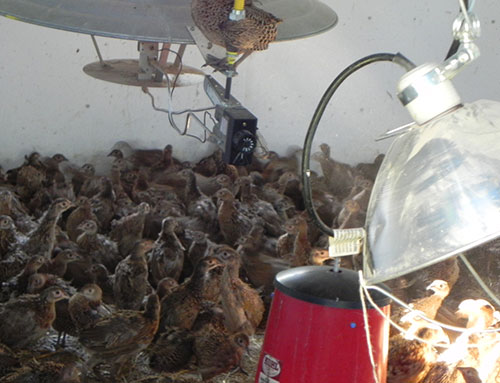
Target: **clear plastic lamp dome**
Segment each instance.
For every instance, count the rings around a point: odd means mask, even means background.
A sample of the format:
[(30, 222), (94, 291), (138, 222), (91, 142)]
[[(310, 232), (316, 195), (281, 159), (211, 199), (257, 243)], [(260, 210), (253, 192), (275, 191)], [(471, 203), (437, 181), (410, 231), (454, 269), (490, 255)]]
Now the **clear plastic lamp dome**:
[(365, 278), (370, 283), (376, 283), (391, 279), (433, 264), (495, 238), (500, 235), (500, 102), (481, 100), (451, 110), (420, 126), (416, 126), (394, 140), (386, 156), (376, 180), (367, 213), (367, 244), (364, 265)]

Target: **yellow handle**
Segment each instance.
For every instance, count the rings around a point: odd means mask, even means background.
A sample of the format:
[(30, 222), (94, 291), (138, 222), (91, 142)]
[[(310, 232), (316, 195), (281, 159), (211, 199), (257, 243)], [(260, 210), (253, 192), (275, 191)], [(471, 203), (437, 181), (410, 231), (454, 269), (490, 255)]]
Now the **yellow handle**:
[(234, 0), (234, 5), (233, 9), (237, 11), (243, 11), (244, 9), (245, 4), (245, 0)]
[(234, 65), (238, 56), (238, 52), (228, 51), (226, 52), (227, 64), (230, 65)]

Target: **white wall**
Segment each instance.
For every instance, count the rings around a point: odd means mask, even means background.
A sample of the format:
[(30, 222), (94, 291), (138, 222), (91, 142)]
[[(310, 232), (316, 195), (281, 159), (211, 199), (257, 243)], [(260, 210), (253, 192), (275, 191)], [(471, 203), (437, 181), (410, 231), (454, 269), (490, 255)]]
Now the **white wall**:
[[(89, 160), (93, 154), (107, 152), (115, 141), (125, 140), (142, 147), (163, 147), (167, 142), (173, 143), (177, 157), (190, 158), (210, 149), (191, 139), (180, 137), (170, 128), (166, 116), (151, 109), (149, 99), (137, 88), (111, 84), (87, 77), (81, 69), (84, 65), (98, 60), (89, 36), (43, 28), (0, 17), (0, 163), (5, 169), (16, 165), (26, 153), (36, 149), (45, 155), (60, 151), (80, 164)], [(433, 1), (429, 0), (341, 1), (323, 0), (337, 12), (340, 20), (335, 28), (321, 35), (297, 41), (273, 44), (268, 51), (254, 54), (240, 67), (240, 76), (234, 80), (234, 93), (259, 119), (259, 126), (271, 149), (284, 153), (289, 146), (301, 146), (312, 114), (323, 92), (338, 73), (352, 62), (366, 55), (378, 52), (401, 52), (416, 63), (442, 60), (451, 43), (451, 24), (458, 11), (458, 2), (454, 0)], [(369, 160), (386, 149), (389, 142), (376, 143), (372, 140), (387, 129), (409, 122), (409, 118), (395, 97), (395, 84), (402, 72), (397, 66), (383, 63), (371, 66), (350, 78), (338, 92), (326, 112), (318, 131), (317, 144), (329, 141), (336, 157), (352, 163)], [(500, 76), (496, 70), (500, 62), (500, 17), (500, 2), (496, 0), (477, 0), (475, 10), (482, 23), (482, 36), (477, 42), (483, 54), (480, 59), (462, 72), (454, 81), (465, 102), (480, 98), (500, 99)], [(98, 38), (105, 58), (137, 58), (135, 42)], [(176, 108), (207, 106), (209, 102), (201, 85), (176, 89)], [(200, 67), (202, 59), (195, 47), (187, 48), (184, 64)], [(159, 104), (165, 106), (165, 90), (155, 90)]]

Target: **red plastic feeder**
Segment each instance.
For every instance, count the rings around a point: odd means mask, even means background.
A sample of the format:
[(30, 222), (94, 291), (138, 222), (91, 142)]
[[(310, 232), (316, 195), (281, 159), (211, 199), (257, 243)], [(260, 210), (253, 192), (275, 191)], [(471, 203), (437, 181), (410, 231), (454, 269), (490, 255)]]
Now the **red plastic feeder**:
[[(275, 291), (255, 381), (258, 383), (374, 383), (373, 371), (367, 346), (362, 307), (359, 292), (359, 278), (356, 272), (346, 269), (335, 271), (332, 267), (305, 266), (280, 272), (275, 279)], [(389, 323), (367, 302), (371, 342), (380, 383), (386, 382)], [(371, 295), (376, 304), (388, 315), (390, 310), (390, 299), (378, 292), (373, 292)]]

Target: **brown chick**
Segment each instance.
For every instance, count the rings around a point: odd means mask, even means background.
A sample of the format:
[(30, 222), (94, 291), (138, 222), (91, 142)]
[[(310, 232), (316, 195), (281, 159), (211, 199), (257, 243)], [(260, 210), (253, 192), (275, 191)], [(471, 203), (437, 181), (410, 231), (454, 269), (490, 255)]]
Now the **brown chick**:
[(45, 157), (41, 158), (42, 163), (45, 169), (45, 174), (46, 178), (45, 183), (47, 185), (51, 184), (53, 181), (61, 176), (64, 178), (64, 176), (61, 171), (61, 164), (69, 161), (64, 155), (60, 153), (56, 153), (50, 157)]
[(217, 150), (208, 156), (203, 158), (194, 165), (193, 171), (206, 177), (212, 177), (218, 174), (218, 167), (217, 163), (219, 160), (215, 157), (219, 155), (215, 152), (220, 152), (221, 151)]
[(172, 293), (179, 284), (176, 280), (170, 277), (165, 277), (158, 282), (156, 289), (157, 294), (159, 297), (160, 301), (164, 298)]
[[(70, 178), (75, 195), (79, 196), (82, 189), (83, 185), (89, 184), (89, 180), (93, 179), (95, 176), (95, 166), (89, 163), (86, 163), (79, 168), (75, 168), (71, 167), (62, 169), (63, 173), (69, 178)], [(97, 191), (93, 193), (89, 193), (89, 195), (83, 194), (87, 197), (90, 197), (96, 193)]]
[(374, 182), (378, 172), (378, 171), (384, 158), (384, 154), (380, 154), (375, 158), (373, 163), (360, 163), (356, 165), (355, 169), (360, 173), (366, 178)]
[[(143, 234), (145, 238), (156, 239), (161, 231), (162, 222), (165, 217), (185, 217), (184, 207), (182, 203), (175, 198), (176, 199), (162, 199), (157, 202), (152, 204), (153, 207), (151, 211), (146, 217), (144, 230)], [(151, 203), (150, 198), (145, 202)]]
[(201, 231), (190, 230), (191, 238), (187, 252), (187, 257), (191, 264), (191, 265), (195, 265), (200, 259), (204, 257), (208, 248), (213, 245), (213, 242), (209, 239), (207, 234)]
[(49, 195), (52, 200), (59, 198), (65, 198), (72, 201), (75, 200), (75, 195), (70, 181), (68, 181), (58, 168), (53, 179), (49, 179), (45, 182), (47, 182), (46, 188), (45, 188)]
[[(445, 281), (435, 280), (429, 285), (427, 289), (433, 291), (432, 295), (422, 297), (411, 301), (409, 305), (415, 310), (422, 312), (426, 316), (431, 319), (435, 319), (437, 313), (443, 301), (449, 293), (449, 289), (448, 285)], [(404, 328), (409, 328), (410, 324), (406, 317), (415, 315), (412, 313), (406, 313), (407, 310), (398, 305), (396, 306), (393, 305), (394, 309), (391, 314), (391, 319), (399, 324)], [(391, 328), (391, 336), (395, 331)]]
[[(201, 192), (197, 185), (195, 173), (190, 169), (183, 169), (179, 174), (185, 181), (185, 185), (182, 197), (182, 199), (186, 207), (188, 215), (196, 214), (196, 210), (200, 209), (200, 205), (213, 204), (212, 200)], [(204, 210), (209, 210), (205, 208)]]
[(18, 240), (16, 234), (16, 228), (13, 219), (9, 216), (5, 215), (1, 215), (0, 218), (0, 259), (4, 259), (9, 252), (13, 250), (14, 247), (18, 244)]
[(218, 299), (220, 291), (213, 287), (214, 282), (220, 281), (222, 272), (218, 272), (219, 270), (223, 271), (224, 264), (214, 257), (204, 257), (195, 266), (192, 276), (181, 284), (169, 295), (164, 298), (161, 303), (162, 308), (161, 312), (160, 333), (166, 327), (179, 327), (189, 330), (191, 329), (202, 306), (203, 300), (214, 301)]
[(24, 162), (20, 167), (11, 169), (7, 171), (8, 180), (10, 184), (16, 184), (16, 178), (18, 173), (20, 169), (24, 166), (30, 165), (39, 170), (43, 171), (45, 168), (41, 160), (42, 158), (40, 153), (34, 151), (29, 154), (24, 156)]
[(42, 218), (39, 226), (34, 231), (29, 234), (27, 242), (22, 246), (27, 255), (41, 255), (48, 259), (51, 257), (55, 242), (57, 221), (58, 221), (62, 213), (73, 206), (72, 202), (63, 198), (59, 198), (52, 203), (45, 214)]
[(273, 205), (269, 202), (258, 198), (256, 194), (252, 192), (252, 180), (250, 176), (239, 177), (236, 183), (239, 188), (239, 197), (241, 202), (247, 206), (250, 212), (261, 219), (263, 223), (263, 226), (267, 234), (271, 236), (277, 237), (283, 234), (283, 230), (282, 227), (283, 221), (276, 211)]
[(288, 171), (281, 175), (276, 183), (277, 185), (277, 189), (279, 194), (289, 197), (293, 202), (297, 210), (304, 210), (305, 208), (303, 201), (302, 192), (302, 188), (300, 180), (296, 173)]
[(298, 162), (294, 152), (292, 156), (287, 156), (281, 157), (275, 152), (269, 152), (267, 158), (268, 156), (268, 162), (265, 164), (261, 174), (264, 180), (269, 183), (278, 181), (279, 177), (284, 173), (288, 171), (293, 173), (297, 173), (298, 167)]
[(69, 237), (72, 241), (76, 241), (79, 234), (77, 229), (79, 224), (86, 220), (92, 220), (97, 221), (97, 218), (93, 212), (90, 200), (86, 197), (80, 195), (75, 202), (77, 207), (70, 213), (66, 221), (66, 231)]
[[(462, 301), (457, 312), (458, 316), (467, 318), (466, 327), (468, 331), (461, 333), (449, 349), (442, 356), (443, 360), (450, 362), (454, 362), (460, 360), (461, 366), (480, 367), (485, 378), (494, 376), (499, 373), (500, 361), (498, 358), (500, 345), (498, 333), (487, 332), (477, 333), (477, 331), (492, 329), (496, 320), (494, 307), (490, 303), (482, 299), (473, 300), (469, 299)], [(467, 347), (469, 344), (475, 344), (475, 347)]]
[(30, 259), (26, 264), (21, 272), (10, 280), (3, 287), (16, 295), (19, 295), (27, 292), (28, 285), (29, 279), (33, 274), (37, 273), (39, 269), (43, 266), (46, 260), (43, 256), (35, 256)]
[(199, 231), (207, 234), (211, 240), (217, 240), (220, 236), (217, 217), (217, 209), (214, 203), (211, 200), (207, 199), (199, 202), (196, 206), (195, 211), (187, 216), (178, 218), (177, 220), (181, 225), (183, 227), (193, 231)]
[(212, 331), (196, 337), (194, 343), (194, 351), (196, 356), (198, 369), (204, 381), (212, 378), (217, 375), (231, 370), (235, 367), (240, 367), (241, 359), (249, 344), (249, 339), (247, 335), (243, 333), (237, 333), (229, 336), (224, 333), (216, 331)]
[(288, 222), (294, 218), (289, 219), (283, 226), (285, 233), (279, 237), (276, 246), (276, 257), (283, 259), (288, 259), (289, 255), (293, 253), (293, 246), (295, 239), (297, 230), (295, 225), (291, 224), (291, 222)]
[(96, 217), (100, 227), (103, 233), (108, 233), (110, 229), (110, 225), (112, 221), (115, 214), (115, 207), (116, 195), (113, 188), (113, 185), (110, 178), (106, 177), (102, 177), (99, 181), (101, 186), (101, 190), (91, 198), (92, 210)]
[(69, 300), (70, 299), (66, 298), (56, 302), (56, 317), (52, 325), (52, 326), (58, 333), (57, 341), (56, 342), (56, 346), (60, 345), (64, 348), (66, 344), (66, 338), (67, 334), (73, 336), (77, 336), (77, 329), (69, 313)]
[(457, 368), (461, 373), (465, 381), (465, 383), (482, 383), (482, 381), (480, 377), (479, 376), (478, 372), (475, 368), (471, 367), (457, 367)]
[(159, 162), (162, 158), (164, 154), (162, 150), (156, 149), (136, 149), (132, 148), (129, 144), (123, 141), (119, 141), (114, 145), (114, 149), (107, 155), (117, 158), (124, 158), (130, 163), (131, 167), (135, 169), (139, 169), (143, 167), (150, 167), (155, 164)]
[(49, 273), (57, 276), (62, 278), (65, 274), (67, 270), (68, 263), (77, 261), (81, 259), (77, 252), (72, 249), (65, 249), (60, 251), (49, 261), (45, 261), (44, 265), (37, 272), (44, 273)]
[(130, 200), (130, 196), (126, 193), (122, 183), (121, 177), (122, 173), (126, 171), (127, 165), (124, 159), (115, 158), (113, 161), (110, 172), (110, 178), (116, 198), (117, 201), (123, 198)]
[[(390, 338), (389, 345), (388, 365), (387, 376), (387, 383), (419, 383), (426, 375), (437, 358), (437, 354), (434, 348), (430, 345), (415, 339), (409, 340), (399, 334)], [(430, 342), (437, 342), (436, 335), (440, 333), (435, 329), (424, 327), (419, 330), (416, 335), (421, 338)]]
[(193, 354), (193, 349), (194, 337), (192, 333), (186, 329), (168, 328), (151, 344), (146, 351), (146, 353), (149, 357), (149, 365), (154, 371), (161, 372), (173, 372), (182, 368), (188, 364)]
[(134, 170), (128, 169), (121, 172), (120, 177), (121, 184), (126, 194), (132, 199), (134, 198), (133, 194), (133, 190), (138, 180), (138, 170)]
[(91, 355), (88, 365), (90, 369), (94, 369), (94, 367), (103, 362), (111, 365), (111, 372), (112, 376), (119, 377), (125, 372), (124, 369), (128, 363), (132, 362), (136, 355), (147, 347), (151, 342), (158, 329), (160, 306), (157, 294), (151, 294), (147, 300), (144, 311), (124, 310), (119, 310), (108, 316), (97, 321), (90, 327), (80, 330), (79, 340)]
[(86, 270), (86, 272), (89, 276), (89, 280), (100, 287), (102, 291), (102, 299), (104, 303), (109, 304), (114, 304), (114, 276), (109, 274), (108, 269), (103, 264), (97, 263), (91, 265), (89, 269)]
[(162, 173), (168, 173), (175, 172), (181, 170), (180, 162), (173, 156), (173, 147), (171, 144), (167, 144), (164, 148), (162, 154), (162, 158), (157, 162), (151, 166), (150, 173), (150, 179), (154, 181), (156, 176)]
[(15, 224), (15, 227), (22, 233), (27, 233), (33, 231), (37, 225), (29, 215), (27, 209), (23, 206), (21, 202), (15, 194), (9, 190), (5, 189), (0, 191), (0, 215), (6, 215), (12, 218)]
[(31, 165), (23, 165), (17, 172), (17, 177), (15, 183), (16, 187), (15, 188), (16, 194), (19, 195), (20, 199), (24, 202), (28, 201), (31, 197), (33, 197), (37, 191), (43, 188), (45, 180), (45, 173), (40, 169), (38, 169)]
[(460, 378), (460, 374), (459, 370), (452, 365), (448, 364), (444, 362), (437, 362), (432, 364), (427, 374), (421, 381), (421, 383), (460, 383), (464, 382)]
[(52, 274), (42, 273), (36, 273), (31, 275), (28, 281), (27, 294), (34, 294), (39, 293), (48, 287), (53, 286), (57, 286), (67, 291), (70, 287), (68, 282), (57, 276)]
[(118, 308), (125, 309), (136, 310), (140, 309), (142, 302), (150, 287), (148, 281), (148, 266), (146, 254), (152, 247), (151, 241), (137, 241), (131, 253), (116, 266), (114, 278), (114, 289), (115, 303)]
[(226, 264), (221, 283), (221, 302), (224, 312), (226, 320), (226, 326), (230, 333), (243, 332), (249, 336), (254, 334), (256, 329), (262, 320), (264, 312), (264, 304), (258, 292), (239, 278), (240, 264), (240, 255), (233, 249), (228, 246), (223, 245), (214, 249), (213, 255)]
[(359, 203), (353, 199), (347, 199), (343, 204), (342, 210), (338, 213), (337, 222), (338, 227), (342, 229), (357, 228), (364, 226), (365, 214), (361, 210)]
[(141, 203), (138, 207), (137, 212), (133, 213), (118, 220), (113, 221), (111, 230), (109, 234), (111, 239), (117, 242), (119, 251), (122, 256), (126, 256), (131, 252), (137, 241), (143, 238), (144, 225), (146, 216), (151, 211), (149, 204), (145, 203)]
[(69, 297), (60, 287), (50, 287), (38, 295), (23, 295), (17, 298), (14, 298), (5, 303), (0, 304), (0, 342), (12, 348), (24, 348), (32, 345), (46, 334), (48, 330), (51, 326), (56, 316), (55, 303), (60, 300)]
[(264, 297), (267, 297), (274, 289), (274, 279), (277, 273), (291, 267), (290, 263), (285, 260), (276, 258), (265, 254), (262, 250), (261, 243), (246, 235), (245, 240), (240, 241), (237, 251), (241, 255), (242, 265), (249, 280), (255, 288), (263, 288)]
[(370, 199), (373, 186), (373, 182), (369, 180), (358, 177), (354, 177), (359, 179), (355, 181), (355, 187), (356, 193), (352, 196), (352, 200), (356, 201), (359, 204), (361, 212), (366, 213)]
[(96, 171), (94, 166), (90, 164), (87, 164), (83, 166), (87, 167), (85, 171), (88, 175), (88, 176), (82, 184), (77, 196), (84, 196), (89, 198), (93, 198), (96, 195), (102, 191), (102, 179), (107, 177), (97, 176), (95, 173)]
[(170, 277), (177, 281), (179, 280), (184, 263), (184, 257), (185, 249), (176, 234), (175, 231), (178, 226), (177, 221), (171, 217), (166, 217), (162, 223), (162, 230), (154, 244), (149, 255), (148, 265), (150, 273), (150, 281), (155, 288), (159, 281), (166, 277)]
[(120, 254), (116, 243), (110, 240), (103, 235), (98, 234), (98, 227), (96, 222), (92, 220), (85, 220), (78, 227), (79, 236), (77, 237), (76, 242), (81, 252), (92, 259), (93, 262), (102, 263), (111, 271), (113, 271), (118, 263), (123, 258)]
[(325, 143), (320, 145), (321, 153), (314, 153), (313, 158), (319, 162), (326, 182), (327, 182), (329, 189), (337, 196), (342, 199), (348, 196), (354, 184), (354, 178), (353, 169), (348, 165), (337, 161), (331, 158), (331, 150), (329, 145)]
[(102, 291), (98, 285), (94, 284), (87, 284), (81, 288), (79, 292), (75, 293), (70, 299), (68, 303), (68, 312), (78, 332), (79, 331), (91, 327), (100, 319), (106, 316), (106, 312), (100, 309), (102, 302)]
[(281, 219), (285, 221), (290, 218), (298, 214), (294, 203), (288, 196), (281, 194), (276, 190), (272, 184), (266, 183), (261, 189), (259, 197), (264, 200), (271, 203)]
[(449, 293), (450, 290), (447, 282), (440, 280), (434, 280), (427, 288), (427, 290), (431, 290), (433, 293), (432, 295), (411, 301), (410, 304), (414, 309), (423, 312), (427, 317), (431, 319), (435, 319), (437, 313), (443, 301)]
[(289, 231), (295, 234), (293, 245), (291, 261), (292, 267), (297, 266), (303, 266), (309, 264), (309, 259), (312, 249), (308, 236), (308, 226), (307, 221), (305, 217), (301, 215), (297, 215), (297, 216), (287, 221), (286, 224), (288, 227), (287, 231)]
[(450, 292), (458, 279), (460, 270), (457, 257), (452, 257), (443, 261), (413, 273), (408, 274), (408, 279), (413, 281), (411, 288), (407, 290), (411, 297), (416, 298), (425, 295), (427, 288), (434, 280), (439, 279), (447, 282)]
[(54, 198), (51, 197), (47, 188), (40, 188), (28, 201), (24, 202), (26, 207), (29, 211), (30, 214), (38, 220), (45, 214), (48, 206), (53, 202)]
[(208, 196), (214, 195), (219, 189), (224, 188), (231, 189), (233, 183), (231, 179), (228, 175), (224, 174), (219, 174), (215, 176), (211, 177), (206, 177), (200, 174), (195, 173), (197, 185), (202, 193)]
[(203, 334), (215, 331), (223, 333), (229, 335), (229, 332), (225, 324), (226, 321), (223, 309), (217, 304), (213, 302), (204, 301), (202, 307), (199, 313), (194, 324), (193, 323), (192, 331), (196, 337)]
[(246, 235), (251, 229), (253, 224), (251, 219), (238, 210), (233, 194), (227, 189), (221, 189), (216, 192), (215, 196), (218, 201), (218, 209), (217, 216), (220, 230), (224, 238), (224, 242), (229, 245), (233, 246), (241, 236)]
[(483, 299), (467, 299), (462, 301), (459, 305), (456, 315), (462, 318), (467, 318), (466, 328), (480, 330), (484, 330), (488, 328), (493, 324), (495, 320), (494, 315), (495, 309), (490, 303)]
[(154, 183), (148, 180), (148, 175), (145, 169), (138, 171), (137, 179), (132, 189), (132, 198), (136, 203), (147, 202), (153, 206), (154, 206), (160, 201), (170, 199), (177, 199), (177, 196), (173, 187), (165, 185)]
[(34, 363), (29, 363), (2, 377), (0, 377), (0, 383), (21, 383), (34, 382), (69, 383), (80, 383), (80, 370), (76, 363), (67, 364), (52, 362), (46, 362), (40, 363), (32, 362)]

